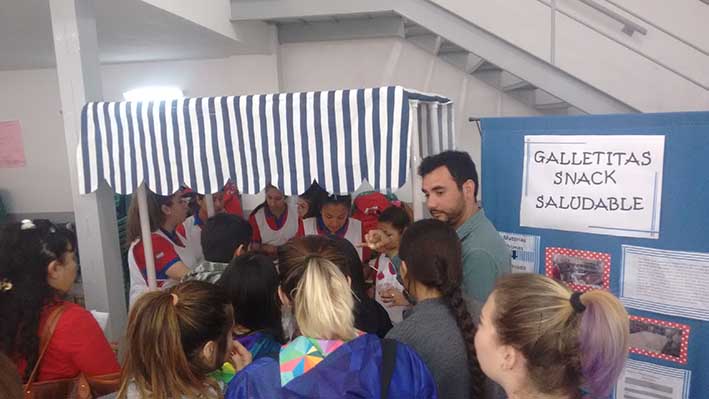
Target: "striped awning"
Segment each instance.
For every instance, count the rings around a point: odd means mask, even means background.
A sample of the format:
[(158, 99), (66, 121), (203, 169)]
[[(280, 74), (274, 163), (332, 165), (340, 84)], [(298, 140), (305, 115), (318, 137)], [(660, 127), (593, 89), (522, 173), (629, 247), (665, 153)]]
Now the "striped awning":
[(91, 102), (83, 108), (81, 136), (77, 151), (80, 188), (82, 194), (95, 192), (102, 178), (119, 194), (132, 194), (143, 182), (155, 193), (168, 195), (185, 185), (200, 193), (217, 193), (231, 177), (243, 193), (256, 194), (269, 183), (281, 188), (287, 195), (303, 193), (314, 180), (331, 193), (353, 193), (365, 179), (377, 190), (396, 189), (405, 183), (409, 169), (409, 151), (411, 139), (410, 101), (435, 104), (431, 107), (419, 107), (419, 116), (425, 116), (425, 123), (420, 121), (423, 146), (430, 149), (436, 142), (439, 149), (453, 148), (453, 111), (451, 101), (446, 98), (393, 86), (379, 88), (217, 97), (186, 98), (163, 101)]

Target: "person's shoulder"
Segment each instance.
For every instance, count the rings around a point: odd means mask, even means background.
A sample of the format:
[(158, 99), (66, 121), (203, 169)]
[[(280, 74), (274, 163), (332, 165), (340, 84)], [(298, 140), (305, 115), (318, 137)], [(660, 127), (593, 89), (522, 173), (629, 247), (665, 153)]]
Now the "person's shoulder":
[(84, 308), (72, 302), (62, 301), (61, 305), (63, 309), (60, 319), (61, 323), (67, 320), (84, 320), (88, 319), (93, 321), (94, 319), (90, 312)]
[(84, 333), (90, 332), (101, 331), (97, 321), (89, 311), (82, 307), (74, 303), (64, 301), (59, 304), (64, 308), (57, 322), (55, 333), (58, 335), (65, 336), (80, 336)]

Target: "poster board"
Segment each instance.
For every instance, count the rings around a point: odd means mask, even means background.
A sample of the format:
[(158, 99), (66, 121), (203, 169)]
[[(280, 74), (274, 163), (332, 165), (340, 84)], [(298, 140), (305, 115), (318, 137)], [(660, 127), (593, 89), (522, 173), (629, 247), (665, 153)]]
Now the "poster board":
[[(578, 290), (607, 287), (623, 301), (631, 316), (631, 359), (616, 388), (615, 398), (635, 397), (704, 398), (709, 391), (709, 322), (706, 311), (709, 295), (697, 295), (698, 290), (709, 292), (709, 161), (709, 112), (512, 118), (488, 118), (482, 120), (482, 158), (481, 173), (482, 203), (488, 217), (503, 235), (538, 237), (538, 243), (536, 272), (556, 277)], [(522, 226), (520, 220), (525, 174), (525, 139), (537, 136), (567, 137), (571, 141), (576, 136), (664, 136), (662, 166), (661, 205), (657, 210), (657, 232), (655, 236), (637, 237)], [(674, 289), (672, 296), (660, 297), (658, 287), (663, 282)]]

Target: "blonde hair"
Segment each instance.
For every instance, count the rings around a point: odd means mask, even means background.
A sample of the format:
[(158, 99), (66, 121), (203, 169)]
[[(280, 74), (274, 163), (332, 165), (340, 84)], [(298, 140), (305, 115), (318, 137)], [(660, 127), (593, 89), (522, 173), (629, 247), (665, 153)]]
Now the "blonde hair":
[[(152, 291), (141, 296), (130, 312), (127, 331), (128, 351), (124, 362), (118, 398), (125, 399), (131, 386), (135, 386), (141, 397), (149, 397), (155, 399), (168, 399), (186, 397), (221, 398), (221, 391), (216, 383), (207, 375), (220, 367), (224, 359), (219, 357), (225, 353), (229, 333), (233, 325), (232, 309), (221, 289), (209, 283), (198, 281), (189, 281), (166, 291)], [(216, 343), (214, 364), (207, 364), (202, 355), (204, 345), (211, 340)]]
[(348, 281), (335, 264), (323, 258), (313, 256), (306, 261), (301, 279), (298, 283), (294, 297), (295, 316), (300, 332), (305, 336), (323, 339), (350, 339), (355, 336), (353, 311), (354, 303), (352, 293)]
[(628, 315), (622, 304), (611, 294), (605, 291), (595, 290), (580, 295), (579, 300), (585, 309), (575, 309), (571, 300), (572, 292), (557, 281), (537, 274), (511, 274), (498, 279), (493, 295), (495, 310), (492, 321), (502, 344), (511, 345), (520, 351), (526, 359), (528, 375), (535, 389), (545, 394), (566, 394), (575, 397), (580, 387), (597, 396), (607, 396), (621, 371), (628, 353), (629, 329)]

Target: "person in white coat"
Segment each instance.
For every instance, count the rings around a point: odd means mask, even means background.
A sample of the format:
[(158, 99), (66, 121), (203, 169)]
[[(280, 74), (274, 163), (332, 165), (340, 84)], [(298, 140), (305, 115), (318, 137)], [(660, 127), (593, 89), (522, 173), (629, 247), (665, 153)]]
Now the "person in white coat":
[(249, 218), (249, 222), (252, 228), (253, 235), (252, 240), (252, 250), (264, 253), (273, 256), (276, 254), (277, 247), (284, 244), (293, 237), (299, 236), (303, 236), (303, 222), (298, 213), (297, 204), (289, 202), (281, 191), (274, 186), (268, 185), (265, 190), (266, 200), (252, 212)]
[(322, 203), (319, 215), (315, 217), (309, 218), (303, 221), (305, 235), (318, 235), (335, 236), (346, 239), (352, 243), (357, 249), (361, 260), (362, 258), (362, 249), (361, 245), (363, 242), (362, 226), (360, 221), (350, 217), (351, 199), (349, 195), (345, 196), (339, 195), (331, 195)]

